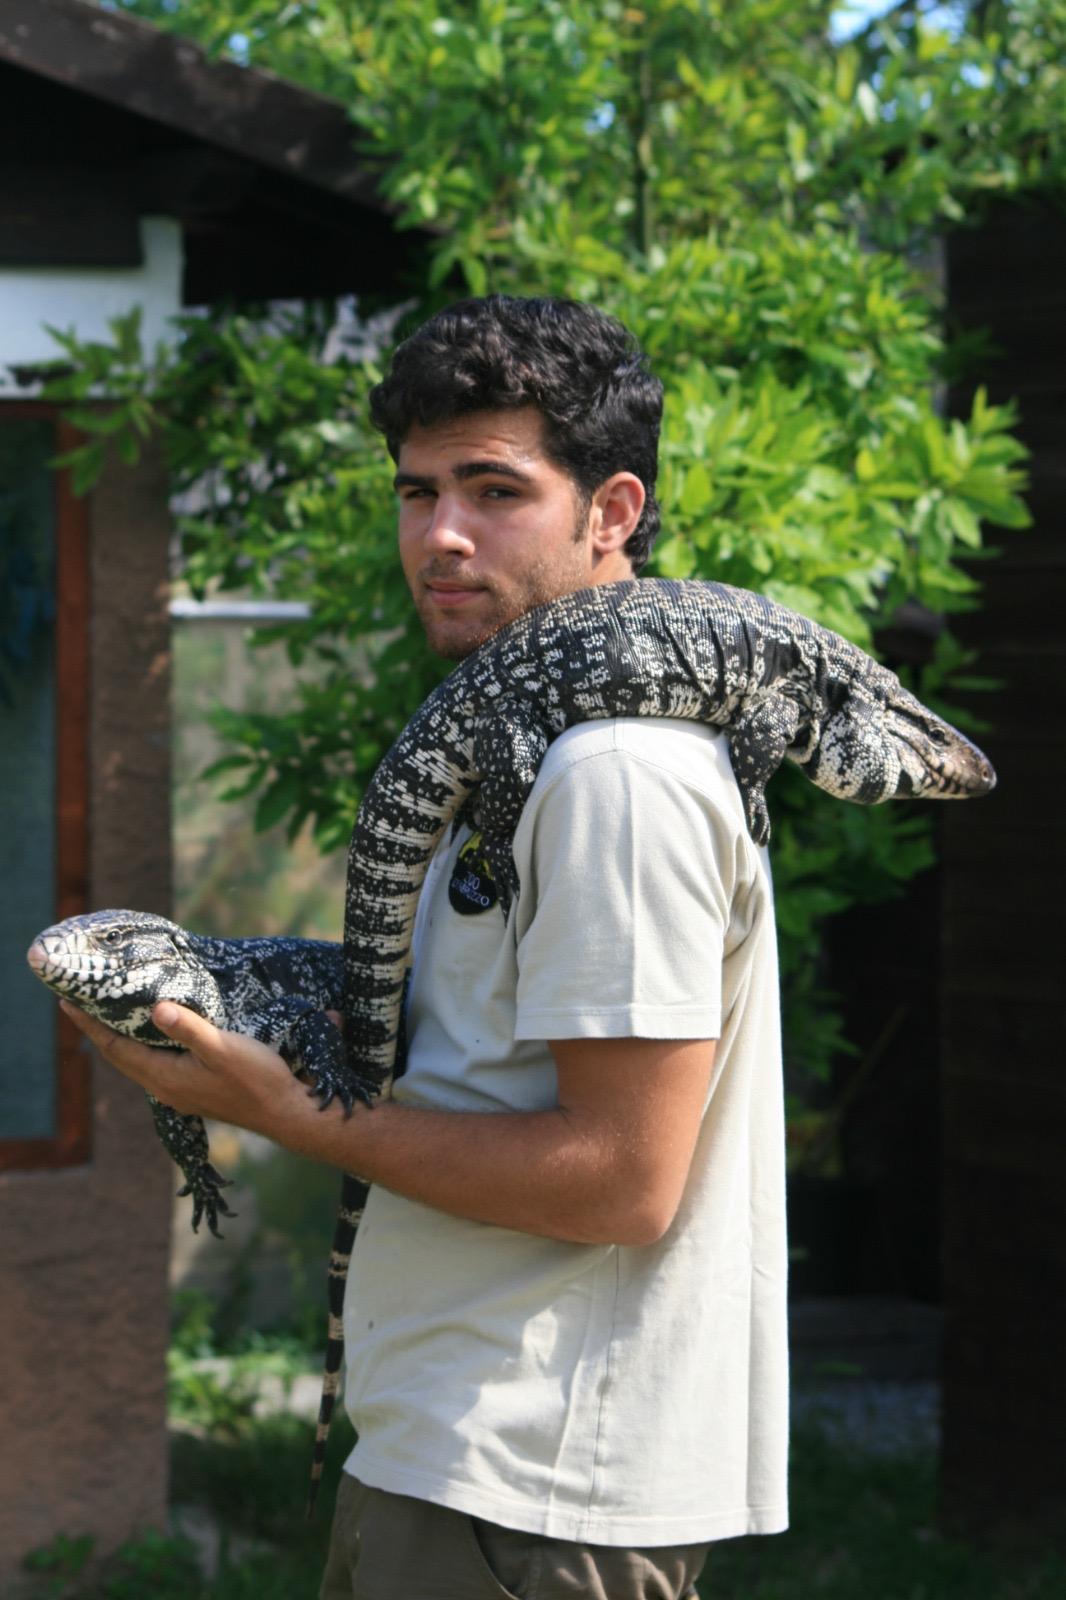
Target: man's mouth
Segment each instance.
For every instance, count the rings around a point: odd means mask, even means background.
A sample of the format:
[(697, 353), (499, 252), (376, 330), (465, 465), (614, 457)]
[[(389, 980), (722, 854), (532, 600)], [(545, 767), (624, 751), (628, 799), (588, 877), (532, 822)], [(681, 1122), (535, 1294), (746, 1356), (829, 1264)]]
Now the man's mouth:
[(431, 581), (426, 584), (427, 590), (436, 605), (446, 609), (458, 607), (471, 602), (479, 595), (485, 592), (482, 588), (439, 581)]

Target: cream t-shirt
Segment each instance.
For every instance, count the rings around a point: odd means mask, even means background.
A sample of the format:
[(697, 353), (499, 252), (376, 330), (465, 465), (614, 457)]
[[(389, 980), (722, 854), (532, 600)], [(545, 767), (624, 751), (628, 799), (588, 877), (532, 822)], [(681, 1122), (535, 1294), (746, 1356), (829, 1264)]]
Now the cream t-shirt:
[(393, 1091), (401, 1103), (488, 1113), (551, 1107), (557, 1085), (548, 1040), (585, 1037), (718, 1038), (706, 1111), (679, 1213), (661, 1242), (643, 1247), (566, 1243), (450, 1216), (374, 1186), (359, 1230), (349, 1274), (345, 1313), (346, 1404), (359, 1436), (346, 1469), (372, 1487), (422, 1498), (507, 1526), (570, 1540), (632, 1546), (696, 1542), (786, 1527), (787, 1372), (783, 1106), (775, 936), (768, 860), (748, 836), (724, 736), (689, 721), (617, 718), (573, 727), (550, 747), (515, 835), (514, 854), (522, 888), (505, 924), (470, 859), (465, 830), (438, 852), (421, 896), (408, 1015), (409, 1064)]

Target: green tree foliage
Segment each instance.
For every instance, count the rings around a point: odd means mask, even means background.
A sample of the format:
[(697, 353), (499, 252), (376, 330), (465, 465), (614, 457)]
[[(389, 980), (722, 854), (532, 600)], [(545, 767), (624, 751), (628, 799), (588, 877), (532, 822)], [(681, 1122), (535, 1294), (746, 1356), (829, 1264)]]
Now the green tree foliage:
[[(407, 324), (462, 292), (562, 293), (591, 300), (620, 316), (643, 340), (666, 387), (661, 490), (664, 532), (651, 569), (672, 576), (702, 575), (761, 590), (870, 647), (875, 626), (908, 600), (945, 614), (973, 607), (983, 524), (1026, 526), (1013, 414), (978, 391), (969, 419), (948, 421), (935, 410), (936, 386), (959, 365), (941, 336), (939, 291), (920, 254), (940, 228), (979, 216), (983, 196), (1062, 182), (1066, 9), (1061, 0), (957, 6), (949, 28), (943, 11), (908, 3), (846, 45), (832, 43), (826, 0), (319, 0), (279, 7), (264, 0), (121, 0), (123, 8), (345, 100), (358, 147), (403, 226), (433, 229), (426, 274)], [(401, 723), (442, 671), (427, 655), (394, 561), (389, 463), (364, 419), (374, 360), (322, 360), (329, 311), (312, 308), (297, 315), (187, 317), (170, 352), (146, 359), (127, 320), (114, 347), (63, 337), (90, 442), (76, 464), (91, 476), (107, 429), (130, 451), (137, 427), (159, 427), (177, 489), (195, 490), (199, 508), (181, 517), (185, 572), (194, 589), (238, 587), (311, 601), (313, 620), (283, 630), (293, 662), (313, 665), (290, 709), (253, 717), (222, 714), (240, 792), (259, 791), (259, 822), (311, 822), (324, 849), (346, 837), (361, 786)], [(775, 784), (776, 859), (791, 1064), (820, 1073), (841, 1041), (836, 1015), (820, 991), (819, 928), (848, 904), (886, 897), (931, 859), (929, 817), (904, 807), (865, 812), (823, 802), (804, 783)], [(966, 683), (966, 659), (945, 630), (919, 689), (941, 705)], [(108, 413), (85, 404), (103, 388), (116, 402)]]

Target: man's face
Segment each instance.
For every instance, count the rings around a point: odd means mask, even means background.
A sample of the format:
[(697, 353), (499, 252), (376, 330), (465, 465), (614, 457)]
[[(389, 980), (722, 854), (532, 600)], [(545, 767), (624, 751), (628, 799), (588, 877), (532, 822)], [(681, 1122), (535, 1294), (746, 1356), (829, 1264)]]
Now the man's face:
[(543, 421), (537, 410), (525, 409), (477, 413), (429, 427), (413, 427), (401, 446), (395, 483), (399, 499), (399, 546), (402, 565), (431, 648), (446, 659), (461, 659), (493, 633), (534, 606), (603, 579), (575, 484), (545, 453), (542, 441)]

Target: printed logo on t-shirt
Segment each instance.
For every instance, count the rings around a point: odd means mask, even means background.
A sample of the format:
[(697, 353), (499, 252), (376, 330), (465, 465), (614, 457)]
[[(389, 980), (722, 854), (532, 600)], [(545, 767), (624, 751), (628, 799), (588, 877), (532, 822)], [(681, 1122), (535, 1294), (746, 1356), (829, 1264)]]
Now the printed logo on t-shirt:
[(472, 835), (459, 852), (450, 882), (448, 892), (451, 905), (460, 915), (477, 915), (490, 909), (498, 903), (498, 893), (487, 857), (482, 849), (481, 835), (478, 831)]

